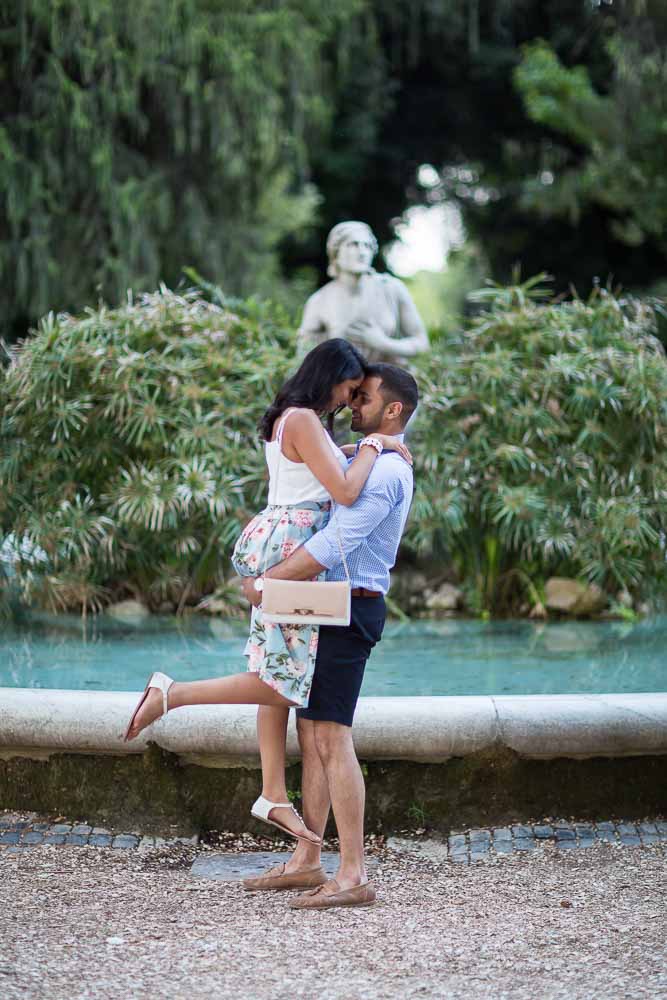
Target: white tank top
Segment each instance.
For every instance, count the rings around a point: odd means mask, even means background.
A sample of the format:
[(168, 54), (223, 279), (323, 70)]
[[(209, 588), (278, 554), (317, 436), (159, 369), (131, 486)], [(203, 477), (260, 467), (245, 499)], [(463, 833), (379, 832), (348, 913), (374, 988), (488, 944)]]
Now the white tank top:
[[(291, 413), (298, 412), (296, 407), (282, 415), (275, 440), (265, 443), (265, 452), (269, 475), (268, 504), (273, 505), (297, 505), (304, 502), (325, 501), (332, 499), (329, 494), (305, 463), (294, 461), (281, 454), (283, 433), (286, 420)], [(327, 439), (343, 470), (347, 470), (347, 458), (327, 434)]]

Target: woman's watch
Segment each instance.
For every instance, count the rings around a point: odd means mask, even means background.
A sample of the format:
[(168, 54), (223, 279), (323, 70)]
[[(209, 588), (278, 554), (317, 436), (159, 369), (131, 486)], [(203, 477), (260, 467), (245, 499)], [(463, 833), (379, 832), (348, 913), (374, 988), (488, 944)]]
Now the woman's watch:
[(264, 588), (264, 580), (261, 576), (254, 579), (254, 588), (257, 593), (262, 593)]
[(382, 454), (383, 448), (382, 442), (376, 437), (372, 436), (368, 436), (363, 438), (359, 444), (359, 448), (365, 445), (373, 447), (377, 451), (378, 455)]

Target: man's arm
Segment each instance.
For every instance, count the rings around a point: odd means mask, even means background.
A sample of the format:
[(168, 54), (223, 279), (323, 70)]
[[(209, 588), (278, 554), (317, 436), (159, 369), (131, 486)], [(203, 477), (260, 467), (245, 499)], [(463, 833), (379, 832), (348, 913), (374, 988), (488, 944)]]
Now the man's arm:
[(374, 481), (372, 487), (366, 486), (355, 503), (349, 507), (337, 506), (334, 513), (325, 527), (305, 542), (303, 546), (313, 558), (328, 570), (342, 563), (341, 546), (346, 556), (354, 552), (371, 533), (386, 517), (395, 503), (398, 483), (392, 476), (386, 474), (390, 470), (381, 470), (386, 473), (382, 477), (377, 462), (374, 471)]
[[(288, 558), (268, 569), (264, 575), (275, 579), (290, 580), (308, 580), (319, 575), (325, 568), (307, 550), (303, 544), (288, 557)], [(255, 606), (259, 606), (262, 598), (260, 593), (254, 589), (254, 578), (244, 578), (242, 588), (246, 599)]]
[[(352, 553), (387, 515), (395, 504), (401, 481), (387, 469), (387, 473), (372, 489), (366, 488), (355, 503), (349, 507), (337, 506), (335, 514), (325, 527), (317, 533), (287, 558), (267, 571), (266, 576), (277, 579), (304, 580), (312, 579), (326, 569), (330, 569), (342, 562), (336, 529), (337, 524), (341, 544), (346, 556)], [(247, 599), (257, 607), (261, 602), (261, 594), (254, 590), (253, 580), (247, 577), (243, 582), (243, 591)]]
[(309, 553), (304, 544), (297, 548), (288, 558), (268, 569), (265, 575), (270, 578), (286, 580), (308, 580), (319, 575), (326, 568)]

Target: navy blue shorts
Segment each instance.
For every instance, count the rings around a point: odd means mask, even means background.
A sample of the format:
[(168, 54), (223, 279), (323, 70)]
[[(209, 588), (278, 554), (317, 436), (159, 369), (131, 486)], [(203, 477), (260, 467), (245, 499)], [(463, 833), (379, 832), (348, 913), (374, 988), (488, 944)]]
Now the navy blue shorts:
[(308, 707), (296, 710), (299, 717), (316, 721), (327, 721), (351, 726), (364, 675), (365, 665), (372, 649), (380, 640), (385, 622), (386, 610), (384, 597), (373, 598), (353, 597), (351, 601), (351, 621), (349, 626), (320, 626), (316, 663)]

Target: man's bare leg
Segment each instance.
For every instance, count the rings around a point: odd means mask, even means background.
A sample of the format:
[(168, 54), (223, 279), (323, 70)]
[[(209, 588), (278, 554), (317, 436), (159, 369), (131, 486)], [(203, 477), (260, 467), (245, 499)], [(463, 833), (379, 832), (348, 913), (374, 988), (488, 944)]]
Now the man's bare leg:
[[(203, 704), (247, 704), (288, 706), (292, 704), (280, 695), (253, 672), (245, 672), (226, 677), (190, 682), (175, 682), (168, 690), (168, 706), (169, 710), (190, 705)], [(161, 690), (149, 689), (146, 697), (136, 716), (128, 738), (133, 739), (145, 728), (161, 716), (163, 707)]]
[[(297, 718), (297, 730), (302, 756), (302, 804), (304, 820), (309, 829), (322, 838), (329, 814), (330, 800), (326, 775), (315, 743), (315, 723), (307, 719)], [(321, 862), (321, 847), (300, 840), (285, 869), (287, 873), (303, 869), (317, 868)]]
[[(282, 803), (289, 802), (285, 778), (286, 756), (286, 741), (289, 713), (289, 708), (280, 706), (267, 706), (263, 705), (258, 708), (257, 719), (257, 730), (262, 769), (262, 795), (271, 802)], [(302, 822), (291, 807), (279, 807), (270, 810), (269, 817), (285, 826), (294, 833), (300, 836), (306, 836), (315, 841), (317, 836)]]
[(362, 774), (354, 748), (351, 728), (334, 722), (324, 722), (314, 721), (315, 743), (325, 774), (340, 843), (340, 865), (335, 877), (342, 890), (354, 887), (366, 881), (363, 834), (365, 795), (365, 787)]

